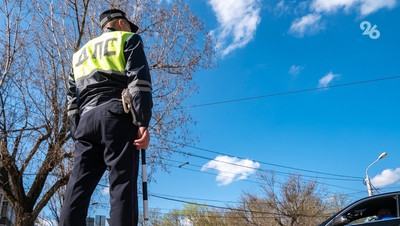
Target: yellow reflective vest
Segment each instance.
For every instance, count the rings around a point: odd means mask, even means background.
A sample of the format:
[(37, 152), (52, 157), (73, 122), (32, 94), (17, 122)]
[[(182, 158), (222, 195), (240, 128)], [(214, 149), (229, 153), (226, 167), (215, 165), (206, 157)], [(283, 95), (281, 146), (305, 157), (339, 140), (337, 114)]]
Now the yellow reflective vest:
[(77, 52), (73, 56), (73, 71), (75, 80), (85, 76), (88, 76), (92, 74), (97, 71), (103, 71), (111, 73), (113, 72), (122, 73), (125, 71), (125, 67), (124, 46), (126, 39), (130, 37), (134, 33), (119, 31), (112, 32), (107, 32), (96, 38), (91, 40), (87, 43)]

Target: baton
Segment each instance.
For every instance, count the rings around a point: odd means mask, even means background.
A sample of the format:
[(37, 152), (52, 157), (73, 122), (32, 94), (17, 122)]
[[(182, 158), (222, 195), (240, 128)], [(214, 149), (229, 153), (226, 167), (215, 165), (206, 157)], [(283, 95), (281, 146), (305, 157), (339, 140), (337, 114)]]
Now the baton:
[(149, 220), (148, 206), (148, 202), (147, 185), (147, 173), (146, 158), (145, 149), (141, 149), (142, 167), (142, 180), (143, 206), (143, 211), (144, 219), (145, 221)]

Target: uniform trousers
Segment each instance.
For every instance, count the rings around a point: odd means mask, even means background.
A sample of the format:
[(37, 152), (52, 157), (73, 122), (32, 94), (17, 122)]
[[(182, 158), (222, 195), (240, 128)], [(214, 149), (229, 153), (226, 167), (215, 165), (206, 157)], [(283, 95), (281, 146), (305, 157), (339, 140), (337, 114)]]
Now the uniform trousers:
[(111, 210), (110, 211), (110, 225), (115, 226), (128, 226), (137, 225), (138, 219), (137, 180), (138, 175), (139, 157), (139, 150), (137, 152), (133, 143), (137, 136), (138, 127), (134, 126), (132, 122), (132, 115), (124, 113), (121, 101), (115, 100), (98, 106), (82, 115), (75, 133), (75, 143), (74, 162), (65, 194), (65, 198), (60, 216), (60, 226), (82, 226), (86, 225), (86, 219), (91, 196), (103, 174), (108, 167), (109, 171), (109, 177), (110, 187), (109, 187)]

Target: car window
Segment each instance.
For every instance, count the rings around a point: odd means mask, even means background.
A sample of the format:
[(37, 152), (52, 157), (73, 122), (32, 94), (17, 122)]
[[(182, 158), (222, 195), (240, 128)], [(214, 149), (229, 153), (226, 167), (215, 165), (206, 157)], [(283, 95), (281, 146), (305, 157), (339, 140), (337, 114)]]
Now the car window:
[(400, 224), (400, 218), (396, 217), (396, 218), (380, 220), (376, 220), (364, 222), (356, 223), (352, 224), (348, 224), (346, 225), (353, 226), (399, 226)]
[(357, 224), (381, 220), (382, 219), (388, 219), (398, 217), (397, 204), (397, 196), (393, 195), (394, 196), (389, 196), (379, 197), (362, 201), (344, 212), (341, 216), (343, 216), (348, 219), (348, 225), (357, 225)]
[(354, 225), (355, 224), (369, 222), (374, 221), (378, 219), (378, 216), (377, 215), (373, 215), (373, 216), (364, 217), (353, 221), (348, 223), (351, 225)]

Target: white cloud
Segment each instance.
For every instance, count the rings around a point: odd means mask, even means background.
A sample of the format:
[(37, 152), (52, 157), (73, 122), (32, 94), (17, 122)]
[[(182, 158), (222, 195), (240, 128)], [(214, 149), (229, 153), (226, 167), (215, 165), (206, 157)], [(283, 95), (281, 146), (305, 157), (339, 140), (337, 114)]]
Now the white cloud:
[(313, 0), (312, 5), (311, 3), (311, 8), (317, 12), (323, 12), (330, 13), (335, 12), (339, 9), (344, 8), (345, 10), (349, 10), (353, 5), (360, 1), (361, 0)]
[(371, 183), (376, 187), (382, 187), (393, 184), (395, 182), (400, 180), (400, 168), (395, 168), (397, 169), (389, 169), (383, 170), (381, 174), (376, 175), (375, 177), (371, 179)]
[(214, 169), (219, 171), (216, 180), (220, 183), (217, 185), (227, 185), (231, 183), (235, 180), (240, 180), (245, 179), (251, 174), (255, 173), (256, 169), (260, 167), (260, 163), (247, 159), (239, 159), (235, 157), (223, 156), (216, 156), (215, 160), (211, 160), (202, 167), (201, 171), (204, 171), (208, 169)]
[(368, 15), (377, 11), (383, 8), (391, 9), (396, 6), (397, 0), (313, 0), (312, 5), (311, 3), (311, 8), (317, 12), (321, 12), (332, 13), (336, 12), (340, 9), (344, 8), (346, 12), (354, 8), (362, 14), (360, 15)]
[(285, 4), (285, 1), (283, 0), (281, 0), (276, 6), (275, 10), (285, 11), (289, 10), (289, 6)]
[(291, 5), (290, 7), (289, 5), (285, 3), (285, 0), (281, 0), (276, 6), (274, 10), (275, 14), (279, 15), (280, 16), (286, 13), (289, 13), (291, 9)]
[(333, 80), (335, 78), (339, 76), (338, 74), (334, 74), (331, 72), (328, 73), (328, 74), (323, 77), (319, 80), (319, 84), (318, 87), (327, 87)]
[(386, 8), (391, 9), (395, 7), (397, 3), (397, 1), (395, 0), (363, 0), (361, 6), (360, 11), (362, 15), (367, 15), (375, 12), (383, 8)]
[(261, 5), (259, 0), (208, 0), (208, 1), (216, 15), (217, 19), (219, 23), (219, 27), (211, 32), (217, 39), (218, 43), (217, 45), (221, 50), (222, 57), (236, 49), (244, 47), (249, 42), (252, 40), (256, 32), (257, 27), (261, 20), (260, 15)]
[(109, 195), (109, 187), (104, 187), (106, 188), (103, 188), (101, 192), (103, 196), (104, 195)]
[[(314, 34), (323, 29), (321, 25), (321, 21), (324, 15), (337, 13), (342, 10), (346, 13), (350, 12), (355, 11), (362, 16), (366, 16), (384, 8), (389, 9), (393, 9), (397, 4), (398, 0), (312, 0), (311, 2), (307, 1), (301, 2), (308, 5), (308, 14), (300, 18), (295, 19), (292, 24), (288, 32), (298, 37), (302, 37), (306, 34)], [(286, 6), (282, 0), (276, 5), (276, 9), (283, 9), (287, 11), (287, 4)]]
[(299, 37), (302, 37), (307, 34), (313, 34), (317, 32), (323, 28), (319, 22), (321, 18), (321, 15), (312, 13), (297, 19), (293, 22), (290, 28), (289, 33), (291, 33)]
[(292, 65), (289, 70), (289, 74), (296, 76), (300, 73), (300, 71), (304, 69), (304, 67), (300, 66)]

